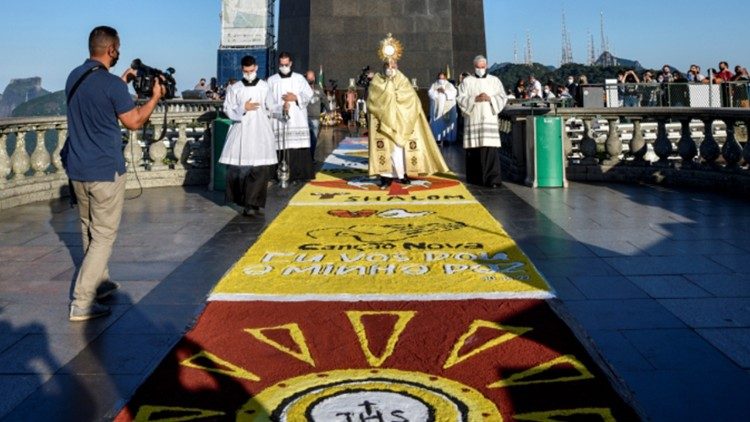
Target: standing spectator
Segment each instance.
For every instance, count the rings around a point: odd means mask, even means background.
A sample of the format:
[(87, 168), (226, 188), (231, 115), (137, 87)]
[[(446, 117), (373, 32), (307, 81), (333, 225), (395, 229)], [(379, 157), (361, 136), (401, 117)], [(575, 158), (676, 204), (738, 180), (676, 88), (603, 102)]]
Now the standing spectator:
[(68, 136), (61, 154), (62, 161), (78, 201), (84, 256), (75, 283), (69, 317), (69, 321), (83, 321), (108, 315), (111, 308), (97, 302), (110, 295), (120, 287), (109, 278), (108, 264), (122, 215), (127, 177), (122, 145), (122, 137), (119, 121), (129, 130), (137, 130), (147, 121), (164, 92), (159, 79), (155, 79), (151, 97), (144, 105), (137, 107), (128, 91), (127, 79), (135, 76), (135, 70), (128, 68), (120, 78), (108, 72), (119, 60), (120, 40), (117, 31), (112, 27), (98, 26), (91, 31), (88, 42), (90, 58), (70, 73), (66, 83)]
[(671, 66), (665, 64), (662, 69), (661, 73), (657, 76), (657, 82), (664, 84), (670, 83), (673, 81), (673, 77), (672, 73)]
[(643, 100), (642, 105), (650, 107), (655, 107), (658, 103), (659, 93), (659, 89), (651, 71), (646, 71), (643, 73), (642, 86)]
[(519, 79), (516, 84), (514, 91), (515, 97), (518, 99), (526, 99), (527, 97), (526, 86), (524, 79)]
[(700, 71), (700, 66), (692, 64), (687, 74), (687, 78), (688, 82), (701, 83), (707, 82), (706, 77)]
[[(578, 94), (579, 86), (575, 81), (575, 79), (572, 75), (567, 77), (567, 79), (565, 87), (570, 97), (577, 103), (576, 99), (578, 98)], [(573, 104), (575, 105), (579, 105), (580, 107), (580, 104)]]
[(532, 99), (537, 98), (541, 99), (542, 97), (543, 91), (541, 83), (536, 79), (534, 75), (529, 75), (528, 80), (529, 82), (527, 88), (527, 98)]
[(557, 98), (554, 91), (553, 90), (553, 85), (555, 85), (551, 82), (547, 82), (544, 86), (543, 91), (543, 99), (549, 101), (549, 100), (553, 100)]
[(714, 82), (719, 84), (731, 81), (733, 77), (732, 73), (729, 69), (728, 63), (725, 61), (721, 61), (719, 64), (719, 71), (714, 71)]
[(623, 84), (623, 107), (636, 107), (640, 105), (641, 97), (639, 87), (640, 80), (632, 68), (624, 73)]
[(224, 103), (224, 111), (233, 123), (228, 132), (225, 145), (219, 159), (220, 163), (227, 165), (226, 182), (226, 201), (235, 203), (243, 208), (243, 215), (258, 214), (265, 207), (268, 184), (271, 177), (273, 167), (277, 162), (274, 135), (268, 115), (266, 99), (269, 94), (268, 84), (257, 76), (257, 64), (254, 56), (244, 56), (241, 60), (242, 80), (230, 86), (227, 91)]
[(313, 93), (307, 108), (309, 128), (310, 128), (310, 147), (313, 160), (314, 156), (320, 127), (320, 118), (322, 110), (322, 105), (323, 93), (320, 87), (316, 85), (316, 76), (314, 70), (307, 70), (305, 74), (306, 79)]
[(735, 74), (732, 79), (732, 81), (746, 81), (750, 80), (750, 75), (748, 75), (748, 73), (747, 69), (739, 65), (735, 66)]
[(198, 83), (198, 84), (195, 85), (194, 90), (203, 91), (205, 91), (204, 92), (209, 90), (209, 87), (207, 83), (205, 78), (201, 78)]

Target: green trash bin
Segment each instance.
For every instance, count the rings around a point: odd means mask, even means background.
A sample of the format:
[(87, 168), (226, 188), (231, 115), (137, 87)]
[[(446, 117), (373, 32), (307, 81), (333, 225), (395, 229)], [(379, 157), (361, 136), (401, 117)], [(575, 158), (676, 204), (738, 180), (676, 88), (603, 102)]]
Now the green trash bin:
[(535, 188), (540, 187), (567, 187), (567, 181), (565, 175), (565, 161), (562, 134), (563, 136), (564, 124), (562, 118), (551, 116), (535, 116), (527, 118), (527, 138), (526, 147), (527, 175), (526, 184)]
[(212, 130), (212, 143), (211, 166), (211, 190), (222, 191), (226, 191), (226, 166), (218, 162), (224, 147), (229, 129), (233, 122), (229, 119), (220, 118), (213, 121)]

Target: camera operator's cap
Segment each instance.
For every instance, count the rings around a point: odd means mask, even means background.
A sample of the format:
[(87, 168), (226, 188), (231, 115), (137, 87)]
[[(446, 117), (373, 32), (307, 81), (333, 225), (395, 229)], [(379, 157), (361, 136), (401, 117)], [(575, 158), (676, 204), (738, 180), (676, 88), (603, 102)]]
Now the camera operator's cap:
[(403, 47), (401, 43), (397, 39), (393, 37), (391, 33), (388, 33), (386, 38), (380, 41), (380, 46), (378, 50), (378, 55), (380, 59), (384, 62), (396, 61), (400, 60), (403, 53)]

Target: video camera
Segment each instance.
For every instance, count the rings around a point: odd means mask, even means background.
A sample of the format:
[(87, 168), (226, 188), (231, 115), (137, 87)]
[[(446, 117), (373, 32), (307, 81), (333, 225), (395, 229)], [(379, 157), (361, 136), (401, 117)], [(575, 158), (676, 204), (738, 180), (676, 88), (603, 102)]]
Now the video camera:
[(370, 72), (370, 67), (368, 64), (367, 66), (363, 67), (360, 74), (356, 84), (361, 87), (362, 87), (366, 89), (368, 88), (370, 83), (370, 78), (369, 80), (368, 75)]
[(140, 59), (134, 59), (130, 67), (136, 71), (136, 75), (133, 81), (133, 87), (139, 98), (149, 97), (152, 95), (154, 80), (159, 77), (162, 78), (160, 82), (164, 89), (164, 93), (163, 99), (171, 99), (175, 98), (176, 90), (176, 82), (173, 75), (175, 71), (172, 67), (168, 68), (166, 72), (144, 65)]

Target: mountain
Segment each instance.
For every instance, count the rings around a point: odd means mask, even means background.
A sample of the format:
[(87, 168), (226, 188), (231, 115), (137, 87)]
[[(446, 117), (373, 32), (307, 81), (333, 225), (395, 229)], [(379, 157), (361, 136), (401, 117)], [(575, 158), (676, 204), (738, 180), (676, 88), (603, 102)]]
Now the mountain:
[(30, 100), (50, 93), (41, 87), (42, 81), (40, 77), (33, 77), (21, 79), (12, 79), (2, 94), (0, 101), (0, 117), (6, 117), (10, 116), (12, 111), (19, 105)]
[(639, 61), (620, 58), (616, 57), (609, 52), (605, 50), (596, 61), (594, 65), (601, 66), (619, 66), (635, 70), (639, 72), (643, 70), (643, 68)]
[(16, 107), (11, 114), (12, 117), (29, 117), (52, 116), (56, 116), (65, 115), (67, 111), (66, 104), (65, 90), (61, 90), (56, 92), (38, 97), (24, 103)]

